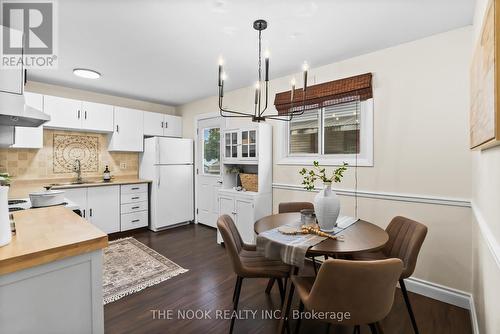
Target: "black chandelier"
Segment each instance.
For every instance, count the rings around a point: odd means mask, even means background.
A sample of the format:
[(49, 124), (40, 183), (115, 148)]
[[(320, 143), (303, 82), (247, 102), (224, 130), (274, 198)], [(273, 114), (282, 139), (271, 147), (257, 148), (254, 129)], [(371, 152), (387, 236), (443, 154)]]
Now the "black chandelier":
[[(269, 119), (285, 121), (291, 121), (294, 116), (303, 114), (305, 107), (307, 85), (308, 65), (304, 62), (303, 69), (303, 93), (302, 106), (298, 107), (293, 105), (295, 89), (295, 80), (292, 78), (291, 87), (291, 106), (286, 113), (270, 114), (263, 114), (266, 112), (268, 105), (269, 71), (269, 54), (265, 53), (265, 64), (264, 81), (262, 81), (262, 56), (261, 37), (262, 31), (267, 28), (267, 21), (260, 19), (253, 22), (253, 28), (258, 31), (258, 80), (255, 86), (254, 112), (244, 112), (223, 108), (224, 86), (224, 82), (226, 78), (226, 74), (223, 70), (223, 65), (222, 60), (219, 61), (218, 74), (219, 100), (219, 108), (221, 117), (246, 117), (251, 118), (253, 122), (260, 122)], [(261, 103), (263, 85), (265, 89), (264, 103)]]

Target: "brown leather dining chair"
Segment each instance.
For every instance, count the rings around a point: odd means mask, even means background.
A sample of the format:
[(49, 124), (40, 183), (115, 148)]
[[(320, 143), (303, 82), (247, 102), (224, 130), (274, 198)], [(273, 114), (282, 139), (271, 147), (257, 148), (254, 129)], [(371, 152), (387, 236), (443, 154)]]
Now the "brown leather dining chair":
[[(278, 213), (288, 213), (299, 212), (304, 209), (309, 209), (314, 210), (314, 206), (313, 203), (307, 202), (280, 202), (278, 208)], [(274, 284), (276, 280), (273, 278), (269, 279), (268, 284), (265, 290), (266, 294), (270, 294), (271, 291)], [(316, 258), (312, 257), (315, 270), (316, 270), (316, 264), (315, 259)]]
[(400, 288), (403, 295), (415, 334), (419, 333), (417, 325), (404, 280), (412, 275), (415, 269), (419, 252), (426, 236), (427, 232), (427, 227), (419, 222), (401, 216), (397, 216), (392, 219), (386, 230), (389, 236), (389, 240), (382, 250), (377, 252), (363, 253), (352, 256), (356, 260), (377, 260), (389, 258), (398, 258), (403, 261), (404, 267), (401, 275), (399, 279)]
[[(294, 290), (296, 290), (300, 300), (299, 311), (299, 316), (305, 309), (327, 315), (343, 313), (342, 320), (337, 314), (335, 318), (326, 316), (324, 320), (330, 324), (355, 326), (354, 333), (360, 333), (360, 325), (368, 325), (373, 334), (379, 333), (379, 321), (385, 318), (392, 308), (397, 282), (403, 269), (403, 262), (399, 259), (393, 258), (376, 261), (353, 261), (337, 259), (329, 259), (322, 264), (316, 277), (309, 277), (291, 276), (292, 284), (286, 300), (286, 314), (289, 315)], [(296, 327), (296, 334), (300, 326), (300, 315)]]
[[(284, 299), (283, 279), (289, 278), (291, 267), (278, 260), (270, 260), (257, 253), (255, 245), (249, 245), (244, 243), (232, 218), (227, 215), (218, 217), (217, 226), (221, 234), (234, 271), (237, 276), (233, 297), (233, 310), (237, 310), (242, 284), (244, 278), (275, 278), (279, 284), (282, 297)], [(232, 333), (235, 321), (234, 312), (233, 313), (230, 328), (230, 333)]]

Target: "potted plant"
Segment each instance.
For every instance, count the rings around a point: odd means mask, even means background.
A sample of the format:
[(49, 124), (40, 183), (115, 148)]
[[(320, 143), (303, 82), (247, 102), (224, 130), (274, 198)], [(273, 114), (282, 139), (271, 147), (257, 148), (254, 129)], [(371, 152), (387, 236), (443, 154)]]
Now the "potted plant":
[(8, 193), (10, 182), (10, 177), (8, 173), (0, 173), (0, 247), (10, 243), (12, 237), (11, 232), (9, 216), (8, 209)]
[(302, 168), (298, 173), (304, 177), (302, 183), (307, 191), (315, 190), (315, 182), (318, 180), (322, 181), (324, 186), (322, 190), (315, 196), (314, 203), (315, 212), (318, 223), (321, 230), (327, 232), (332, 232), (337, 225), (336, 223), (340, 210), (340, 202), (335, 192), (332, 192), (331, 186), (333, 182), (338, 183), (342, 180), (348, 164), (344, 162), (343, 165), (333, 170), (331, 176), (327, 176), (326, 169), (320, 166), (318, 161), (313, 161), (313, 169)]

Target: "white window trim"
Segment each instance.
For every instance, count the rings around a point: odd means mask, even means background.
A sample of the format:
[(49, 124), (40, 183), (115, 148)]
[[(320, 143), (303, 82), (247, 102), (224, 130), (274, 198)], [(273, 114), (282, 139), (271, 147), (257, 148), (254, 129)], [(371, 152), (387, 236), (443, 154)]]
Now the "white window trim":
[(330, 166), (335, 166), (342, 165), (343, 162), (347, 162), (350, 165), (354, 165), (363, 166), (372, 167), (374, 163), (373, 154), (373, 149), (374, 145), (373, 134), (374, 117), (373, 108), (373, 98), (360, 102), (361, 132), (362, 136), (360, 140), (360, 154), (338, 154), (324, 155), (316, 154), (288, 155), (288, 126), (287, 122), (282, 122), (278, 123), (277, 143), (278, 147), (277, 154), (277, 165), (311, 165), (313, 160), (317, 160), (321, 165)]

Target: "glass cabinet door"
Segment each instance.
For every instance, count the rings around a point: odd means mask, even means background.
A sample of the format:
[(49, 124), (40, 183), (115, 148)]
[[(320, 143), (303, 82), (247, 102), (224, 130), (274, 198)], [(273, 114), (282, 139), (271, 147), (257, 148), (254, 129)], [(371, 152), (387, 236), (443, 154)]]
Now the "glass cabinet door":
[(254, 158), (257, 156), (256, 147), (256, 130), (242, 130), (241, 133), (242, 143), (241, 141), (242, 149), (242, 158)]
[(225, 155), (226, 158), (237, 158), (238, 156), (238, 133), (236, 132), (226, 132), (225, 135), (224, 139)]

